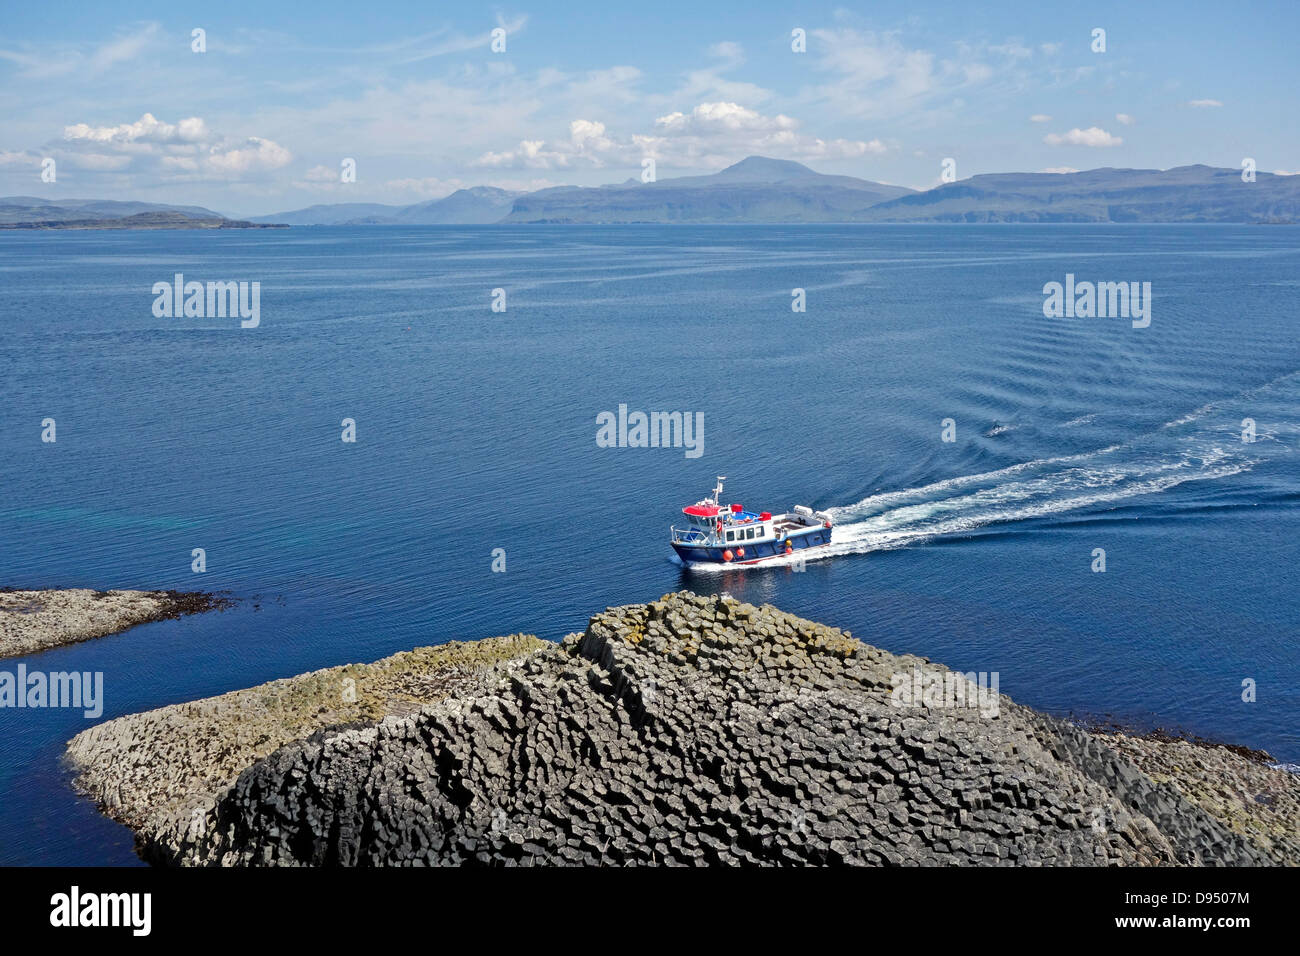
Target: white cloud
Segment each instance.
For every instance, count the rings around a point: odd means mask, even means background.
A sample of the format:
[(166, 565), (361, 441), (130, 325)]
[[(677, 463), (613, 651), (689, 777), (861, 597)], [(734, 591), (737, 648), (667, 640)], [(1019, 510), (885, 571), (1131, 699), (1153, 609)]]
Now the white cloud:
[(1289, 171), (1278, 169), (1273, 171), (1274, 175), (1285, 176), (1291, 176), (1300, 175), (1300, 171)]
[(216, 171), (227, 173), (243, 173), (260, 169), (275, 169), (288, 165), (292, 160), (292, 153), (273, 141), (259, 137), (249, 137), (239, 145), (220, 144), (210, 147), (205, 158), (207, 166)]
[(1098, 127), (1091, 127), (1087, 129), (1074, 128), (1063, 134), (1047, 134), (1043, 141), (1049, 145), (1069, 145), (1091, 147), (1110, 147), (1122, 144), (1123, 140)]
[(148, 44), (158, 32), (160, 26), (156, 23), (149, 23), (137, 32), (120, 36), (106, 42), (96, 49), (89, 57), (89, 68), (96, 73), (104, 71), (119, 63), (128, 62), (134, 59)]
[(444, 198), (460, 189), (478, 186), (488, 186), (512, 192), (529, 192), (562, 185), (560, 182), (546, 178), (512, 179), (502, 179), (468, 182), (458, 178), (445, 179), (436, 177), (390, 179), (382, 185), (386, 192), (405, 194), (403, 198), (408, 199), (413, 196), (422, 199), (433, 199)]
[(83, 123), (65, 126), (63, 139), (71, 141), (81, 140), (106, 144), (120, 144), (140, 141), (154, 143), (199, 142), (207, 138), (209, 134), (202, 118), (192, 117), (180, 120), (176, 125), (157, 120), (151, 113), (145, 113), (137, 122), (110, 127), (92, 127)]
[(134, 122), (108, 126), (92, 126), (83, 122), (65, 126), (62, 140), (54, 151), (58, 159), (76, 168), (104, 171), (168, 174), (185, 178), (237, 178), (286, 166), (292, 159), (291, 151), (272, 140), (254, 135), (240, 139), (215, 134), (201, 117), (188, 117), (171, 124), (147, 112)]
[(707, 53), (716, 61), (703, 68), (688, 71), (680, 86), (664, 97), (653, 96), (646, 98), (649, 103), (666, 105), (683, 101), (715, 101), (719, 100), (740, 101), (756, 104), (764, 102), (772, 96), (769, 90), (750, 82), (735, 80), (723, 75), (743, 65), (745, 58), (743, 47), (735, 41), (721, 41), (710, 46)]
[(1040, 170), (1041, 173), (1058, 174), (1067, 174), (1080, 172), (1076, 168), (1065, 166), (1058, 166), (1056, 167), (1050, 167)]
[(821, 29), (812, 31), (823, 54), (815, 66), (834, 75), (834, 79), (813, 91), (814, 95), (838, 105), (848, 113), (858, 115), (888, 115), (903, 112), (936, 92), (943, 82), (942, 74), (948, 72), (938, 65), (934, 54), (929, 51), (904, 47), (895, 34), (860, 33), (852, 29)]
[(583, 166), (600, 167), (610, 164), (637, 167), (646, 156), (679, 167), (720, 168), (748, 154), (765, 154), (796, 158), (841, 159), (883, 154), (889, 147), (881, 140), (824, 139), (799, 133), (800, 122), (784, 114), (767, 115), (733, 102), (720, 101), (700, 103), (688, 113), (675, 111), (656, 118), (653, 133), (612, 136), (602, 122), (583, 119), (570, 122), (568, 139), (551, 142), (543, 139), (521, 140), (514, 149), (484, 152), (473, 164), (482, 168), (561, 169)]
[(1134, 117), (1125, 113), (1117, 113), (1114, 118), (1120, 123), (1124, 125), (1134, 125), (1136, 121)]
[(159, 23), (144, 23), (132, 32), (119, 34), (90, 50), (65, 47), (44, 50), (38, 53), (21, 50), (0, 50), (0, 59), (17, 64), (21, 77), (35, 79), (48, 79), (70, 75), (91, 76), (100, 74), (119, 64), (131, 61), (154, 40), (160, 31)]
[(38, 165), (41, 161), (42, 157), (34, 153), (26, 151), (12, 151), (0, 150), (0, 166), (13, 166)]
[(802, 109), (875, 119), (905, 117), (909, 124), (945, 122), (965, 113), (964, 96), (971, 92), (998, 97), (1027, 87), (1035, 53), (1021, 41), (954, 43), (949, 49), (936, 51), (907, 45), (899, 31), (874, 31), (839, 27), (811, 30), (819, 56), (812, 61), (813, 68), (826, 75), (826, 81), (803, 89), (797, 101)]
[(1222, 102), (1214, 99), (1195, 99), (1188, 101), (1188, 105), (1197, 108), (1208, 108), (1223, 107)]
[(389, 180), (384, 184), (386, 189), (393, 191), (413, 194), (423, 199), (432, 199), (443, 198), (466, 186), (460, 179), (447, 180), (436, 177), (426, 177), (424, 178), (408, 178)]
[(816, 139), (801, 142), (795, 145), (793, 152), (797, 157), (809, 159), (817, 158), (834, 159), (854, 158), (869, 155), (880, 155), (888, 152), (889, 147), (877, 137), (869, 141), (837, 139), (828, 141)]
[(112, 155), (94, 152), (73, 154), (63, 159), (63, 162), (75, 168), (96, 171), (119, 171), (127, 169), (132, 164), (132, 157), (125, 155)]
[(477, 166), (495, 168), (525, 168), (542, 169), (567, 168), (575, 165), (604, 166), (607, 158), (620, 149), (620, 145), (606, 136), (604, 123), (579, 118), (569, 123), (569, 140), (557, 142), (549, 146), (545, 140), (521, 140), (514, 149), (499, 152), (489, 151), (483, 154), (473, 163)]
[(1047, 114), (1037, 113), (1039, 114), (1034, 114), (1029, 117), (1030, 121), (1036, 123), (1043, 123), (1048, 122), (1053, 118)]
[(689, 115), (678, 112), (659, 117), (655, 122), (656, 130), (670, 133), (691, 132), (709, 133), (750, 131), (775, 132), (795, 129), (798, 125), (796, 121), (782, 114), (770, 117), (760, 114), (755, 111), (730, 102), (700, 103)]
[[(435, 33), (409, 39), (371, 49), (369, 52), (379, 55), (395, 56), (398, 63), (408, 64), (450, 54), (487, 49), (491, 41), (491, 30), (487, 29), (478, 34), (464, 35), (444, 29)], [(495, 24), (506, 31), (506, 44), (509, 51), (511, 41), (524, 30), (528, 17), (521, 15), (508, 19), (497, 13)]]
[(1014, 40), (1001, 44), (990, 45), (988, 49), (990, 52), (1014, 59), (1027, 59), (1033, 56), (1033, 51), (1022, 43)]
[(710, 46), (709, 52), (711, 56), (739, 63), (744, 61), (743, 47), (740, 43), (732, 41), (721, 41)]

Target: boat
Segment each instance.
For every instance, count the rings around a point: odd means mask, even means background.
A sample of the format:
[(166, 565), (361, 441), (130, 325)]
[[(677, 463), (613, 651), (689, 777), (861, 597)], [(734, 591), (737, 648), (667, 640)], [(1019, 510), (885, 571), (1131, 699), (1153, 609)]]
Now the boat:
[(721, 503), (723, 486), (726, 476), (718, 476), (712, 496), (683, 508), (685, 527), (670, 527), (670, 545), (685, 565), (748, 565), (792, 555), (799, 551), (830, 545), (834, 522), (828, 513), (800, 505), (783, 514), (746, 511), (739, 502), (725, 506)]

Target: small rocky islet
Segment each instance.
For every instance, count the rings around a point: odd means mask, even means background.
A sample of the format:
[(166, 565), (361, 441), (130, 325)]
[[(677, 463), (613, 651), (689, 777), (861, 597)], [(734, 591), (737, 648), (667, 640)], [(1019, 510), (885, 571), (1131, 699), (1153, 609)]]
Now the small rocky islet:
[(1300, 861), (1300, 778), (1237, 748), (1094, 732), (998, 697), (996, 709), (900, 704), (892, 694), (899, 674), (941, 679), (951, 671), (924, 658), (892, 655), (834, 628), (733, 599), (680, 592), (650, 603), (607, 609), (557, 645), (524, 634), (417, 649), (376, 662), (334, 668), (99, 724), (78, 735), (67, 747), (80, 787), (109, 815), (135, 830), (138, 852), (149, 862), (182, 865), (945, 865), (1280, 865)]
[(228, 608), (236, 602), (227, 595), (204, 592), (185, 592), (174, 590), (99, 590), (84, 588), (29, 590), (0, 588), (0, 658), (23, 656), (70, 644), (118, 633), (140, 624)]

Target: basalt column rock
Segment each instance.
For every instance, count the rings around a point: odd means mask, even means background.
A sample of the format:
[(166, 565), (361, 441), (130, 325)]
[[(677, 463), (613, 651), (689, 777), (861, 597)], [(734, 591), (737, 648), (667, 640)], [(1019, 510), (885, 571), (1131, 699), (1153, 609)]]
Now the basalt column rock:
[(361, 726), (321, 731), (253, 762), (218, 798), (201, 825), (172, 835), (167, 858), (189, 865), (620, 864), (1233, 864), (1270, 862), (1264, 850), (1085, 732), (997, 696), (992, 707), (900, 702), (891, 694), (897, 674), (952, 675), (929, 660), (885, 653), (836, 630), (776, 610), (687, 592), (595, 615), (584, 633), (516, 659), (467, 691)]

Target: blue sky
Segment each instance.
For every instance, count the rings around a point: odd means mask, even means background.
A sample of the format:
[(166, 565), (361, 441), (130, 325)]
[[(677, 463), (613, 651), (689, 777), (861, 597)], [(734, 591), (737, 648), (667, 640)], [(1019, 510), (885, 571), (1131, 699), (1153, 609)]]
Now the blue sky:
[[(193, 202), (230, 214), (270, 213), (322, 202), (417, 203), (473, 184), (518, 189), (617, 182), (640, 174), (642, 157), (654, 157), (660, 178), (714, 171), (753, 153), (797, 160), (815, 169), (925, 189), (938, 183), (943, 158), (954, 158), (958, 179), (986, 172), (1178, 166), (1197, 162), (1236, 168), (1249, 155), (1263, 171), (1300, 171), (1299, 3), (1144, 3), (885, 3), (652, 3), (518, 2), (517, 6), (316, 1), (309, 3), (20, 4), (7, 6), (0, 29), (0, 194)], [(806, 30), (807, 53), (791, 51), (792, 29)], [(491, 52), (490, 32), (506, 29), (506, 52)], [(356, 182), (340, 183), (340, 164), (355, 159)], [(191, 51), (193, 28), (206, 30), (206, 53)], [(57, 161), (55, 183), (39, 178), (45, 157)], [(1106, 52), (1091, 50), (1096, 27), (1106, 29)]]

